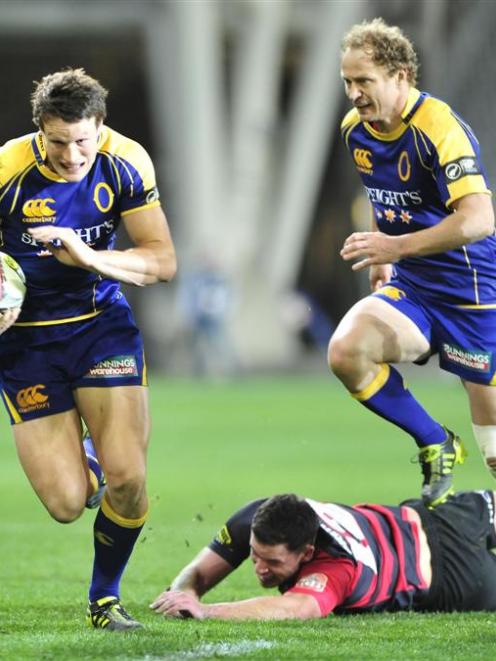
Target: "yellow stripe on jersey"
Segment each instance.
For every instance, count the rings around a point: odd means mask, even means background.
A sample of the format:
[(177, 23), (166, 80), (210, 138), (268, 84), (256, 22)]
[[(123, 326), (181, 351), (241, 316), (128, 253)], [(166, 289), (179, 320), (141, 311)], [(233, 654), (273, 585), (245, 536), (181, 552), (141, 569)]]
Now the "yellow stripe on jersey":
[(15, 209), (19, 195), (20, 195), (22, 185), (26, 177), (33, 168), (36, 167), (36, 163), (34, 163), (27, 167), (20, 175), (17, 179), (16, 188), (10, 210), (10, 213), (13, 213)]
[(118, 185), (118, 193), (121, 194), (122, 190), (122, 184), (121, 177), (119, 171), (116, 166), (114, 160), (113, 155), (110, 154), (102, 150), (100, 150), (100, 154), (101, 152), (108, 160), (112, 166), (117, 179)]
[[(26, 168), (11, 179), (5, 187), (3, 194), (0, 197), (0, 201), (3, 200), (4, 196), (10, 191), (12, 187), (18, 185), (19, 177), (23, 177), (33, 169), (37, 165), (32, 161)], [(11, 210), (13, 210), (15, 204), (11, 205)], [(16, 199), (18, 191), (16, 191), (15, 195)], [(0, 157), (1, 160), (1, 154)]]
[(458, 181), (448, 185), (448, 189), (450, 196), (446, 203), (447, 207), (451, 206), (453, 202), (467, 195), (475, 193), (482, 193), (492, 195), (491, 191), (487, 189), (487, 188), (483, 175), (466, 175)]
[(127, 173), (131, 183), (130, 190), (130, 196), (134, 198), (134, 178), (127, 164), (123, 159), (116, 155), (115, 157), (118, 162), (120, 163)]
[(375, 138), (382, 141), (388, 142), (397, 140), (407, 129), (409, 125), (402, 123), (397, 128), (390, 132), (381, 132), (376, 130), (368, 123), (364, 121), (363, 125), (366, 130)]
[(143, 181), (144, 191), (151, 190), (156, 186), (155, 173), (152, 162), (147, 152), (140, 144), (105, 126), (102, 126), (101, 139), (99, 147), (99, 151), (106, 154), (110, 154), (122, 163), (122, 159), (129, 163), (137, 170)]
[(496, 303), (494, 304), (464, 304), (456, 305), (455, 307), (459, 309), (474, 309), (472, 310), (496, 309)]
[(90, 313), (74, 317), (65, 318), (50, 320), (43, 321), (21, 322), (15, 322), (13, 326), (22, 327), (47, 326), (60, 324), (65, 323), (71, 323), (80, 321), (92, 318), (100, 314), (102, 310), (98, 309)]
[(15, 424), (19, 424), (23, 421), (4, 389), (2, 391), (2, 395), (5, 403)]
[[(465, 157), (475, 156), (475, 152), (464, 128), (464, 124), (455, 116), (449, 106), (438, 98), (427, 97), (415, 113), (411, 121), (412, 125), (427, 137), (435, 146), (441, 167), (460, 158)], [(458, 180), (448, 183), (449, 199), (446, 203), (448, 207), (454, 201), (472, 193), (490, 193), (482, 175), (465, 175)], [(445, 138), (449, 134), (449, 141)]]
[(356, 125), (360, 121), (358, 111), (354, 108), (349, 110), (343, 119), (341, 123), (341, 131), (344, 131), (352, 125)]
[(126, 211), (122, 211), (120, 215), (123, 218), (129, 215), (141, 210), (154, 208), (160, 206), (161, 204), (160, 200), (155, 200), (154, 202), (131, 209), (130, 209)]
[(432, 172), (432, 168), (428, 164), (424, 162), (422, 155), (422, 151), (419, 147), (419, 143), (422, 142), (424, 148), (429, 155), (431, 155), (431, 153), (427, 143), (422, 133), (416, 129), (416, 127), (412, 125), (410, 127), (414, 140), (415, 147), (419, 161), (423, 168), (431, 172)]
[(143, 365), (142, 384), (144, 386), (148, 386), (147, 369), (147, 367), (144, 352), (143, 353)]
[(33, 134), (27, 134), (18, 138), (9, 141), (4, 144), (0, 151), (0, 155), (2, 166), (0, 169), (0, 186), (4, 186), (11, 179), (27, 168), (31, 167), (35, 164), (35, 160), (31, 145)]
[(349, 136), (354, 127), (358, 125), (360, 122), (359, 114), (355, 108), (354, 108), (348, 112), (344, 118), (341, 124), (341, 130), (346, 147), (349, 148), (348, 139), (349, 141)]
[(380, 366), (380, 370), (369, 385), (357, 393), (351, 393), (353, 398), (359, 401), (366, 401), (375, 395), (384, 385), (389, 378), (390, 368), (388, 364), (385, 363)]

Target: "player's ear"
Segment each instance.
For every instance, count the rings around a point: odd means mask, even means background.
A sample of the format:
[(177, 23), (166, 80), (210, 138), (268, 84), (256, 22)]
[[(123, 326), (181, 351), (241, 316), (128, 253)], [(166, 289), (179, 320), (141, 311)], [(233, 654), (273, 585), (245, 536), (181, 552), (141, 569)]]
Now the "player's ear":
[(303, 562), (307, 562), (312, 559), (313, 555), (314, 555), (315, 547), (313, 544), (307, 544), (303, 552), (303, 555), (301, 561)]

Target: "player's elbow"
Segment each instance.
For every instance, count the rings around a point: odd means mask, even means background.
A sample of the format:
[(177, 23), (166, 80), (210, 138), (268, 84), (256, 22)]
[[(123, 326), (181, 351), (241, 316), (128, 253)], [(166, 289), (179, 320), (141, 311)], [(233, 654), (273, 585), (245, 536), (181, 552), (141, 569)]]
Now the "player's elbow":
[(168, 252), (165, 256), (162, 263), (159, 274), (158, 280), (164, 282), (168, 282), (173, 279), (177, 272), (177, 258), (175, 252)]
[(476, 240), (480, 240), (485, 238), (494, 234), (495, 228), (495, 220), (494, 211), (491, 199), (486, 195), (482, 205), (479, 206), (477, 216), (478, 221), (477, 226), (479, 235)]
[(300, 594), (296, 595), (289, 595), (283, 595), (288, 601), (286, 608), (286, 613), (288, 618), (303, 620), (315, 619), (323, 617), (320, 607), (317, 601), (313, 596)]
[(484, 216), (483, 221), (483, 230), (484, 234), (483, 238), (493, 235), (495, 232), (495, 218), (494, 211), (491, 204), (491, 207)]
[(483, 239), (494, 234), (495, 230), (495, 217), (491, 197), (486, 194), (473, 194), (462, 199), (457, 210), (466, 216), (465, 230), (469, 244)]

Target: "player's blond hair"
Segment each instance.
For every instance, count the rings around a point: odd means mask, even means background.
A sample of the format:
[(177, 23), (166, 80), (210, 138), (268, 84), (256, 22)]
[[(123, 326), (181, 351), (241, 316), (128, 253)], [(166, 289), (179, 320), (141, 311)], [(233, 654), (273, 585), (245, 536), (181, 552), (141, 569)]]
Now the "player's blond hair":
[(416, 85), (419, 66), (418, 58), (412, 43), (397, 26), (390, 26), (381, 17), (355, 25), (346, 33), (342, 41), (341, 48), (342, 52), (348, 49), (363, 50), (370, 55), (374, 63), (384, 67), (391, 76), (401, 69), (406, 70), (409, 83), (414, 86)]

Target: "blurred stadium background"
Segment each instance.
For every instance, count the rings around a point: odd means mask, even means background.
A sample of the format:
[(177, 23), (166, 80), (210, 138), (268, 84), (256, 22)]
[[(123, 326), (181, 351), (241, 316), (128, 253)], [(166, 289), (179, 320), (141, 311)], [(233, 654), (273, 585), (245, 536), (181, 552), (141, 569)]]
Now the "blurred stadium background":
[(339, 139), (339, 122), (347, 106), (339, 75), (339, 46), (342, 33), (353, 23), (378, 15), (402, 27), (416, 44), (421, 60), (421, 88), (448, 101), (472, 125), (482, 143), (484, 159), (493, 183), (496, 175), (496, 139), (491, 114), (495, 99), (492, 48), (496, 3), (482, 0), (87, 0), (83, 3), (70, 0), (0, 1), (0, 79), (2, 94), (0, 142), (32, 130), (29, 101), (33, 81), (61, 67), (82, 66), (110, 89), (108, 124), (143, 143), (153, 157), (162, 196), (178, 251), (180, 271), (173, 285), (127, 291), (147, 341), (149, 368), (171, 374), (200, 374), (216, 376), (280, 369), (325, 369), (324, 350), (331, 330), (351, 303), (367, 291), (366, 275), (355, 276), (337, 255), (345, 235), (367, 222), (359, 180)]
[[(153, 421), (149, 483), (153, 514), (133, 556), (124, 587), (132, 612), (145, 620), (151, 635), (126, 642), (137, 658), (164, 658), (159, 623), (154, 624), (145, 604), (210, 537), (234, 509), (253, 497), (289, 490), (327, 500), (395, 502), (418, 493), (419, 467), (408, 462), (415, 449), (407, 435), (358, 406), (327, 373), (324, 353), (330, 333), (347, 308), (368, 290), (366, 274), (354, 275), (337, 254), (345, 236), (368, 221), (359, 179), (339, 139), (339, 122), (347, 107), (339, 75), (339, 46), (342, 33), (354, 23), (377, 15), (403, 28), (416, 44), (422, 65), (420, 87), (448, 101), (476, 130), (492, 184), (496, 181), (496, 136), (493, 117), (496, 95), (493, 49), (496, 3), (488, 0), (14, 0), (0, 0), (0, 85), (2, 89), (0, 143), (32, 130), (29, 101), (33, 81), (61, 67), (83, 67), (110, 89), (108, 124), (144, 144), (154, 159), (160, 189), (178, 251), (180, 270), (173, 284), (126, 291), (145, 336), (149, 368), (155, 372), (150, 390)], [(91, 562), (88, 515), (68, 528), (50, 521), (28, 486), (10, 441), (7, 416), (0, 415), (0, 461), (2, 541), (0, 620), (9, 634), (0, 640), (1, 658), (122, 658), (123, 649), (110, 653), (111, 641), (80, 634), (81, 606)], [(413, 368), (405, 374), (433, 376), (415, 385), (420, 401), (467, 440), (471, 459), (456, 475), (457, 489), (480, 488), (491, 482), (472, 439), (466, 397), (457, 380), (439, 371)], [(479, 656), (464, 653), (468, 644), (454, 622), (438, 631), (428, 621), (418, 635), (418, 619), (411, 622), (415, 644), (433, 648), (414, 657), (383, 652), (392, 635), (384, 623), (382, 643), (360, 620), (355, 639), (380, 645), (375, 656), (364, 652), (359, 658), (440, 658), (433, 651), (459, 659), (491, 659), (495, 636), (476, 631), (473, 638), (493, 646)], [(217, 593), (222, 598), (240, 597), (255, 589), (248, 567)], [(172, 649), (184, 649), (214, 635), (175, 624)], [(280, 635), (292, 643), (304, 631), (288, 625)], [(329, 630), (329, 656), (336, 658), (335, 627)], [(245, 374), (256, 378), (224, 382), (220, 378)], [(243, 635), (225, 626), (217, 638)], [(315, 639), (322, 645), (323, 631), (307, 645), (310, 659)], [(304, 658), (284, 654), (272, 658)]]

